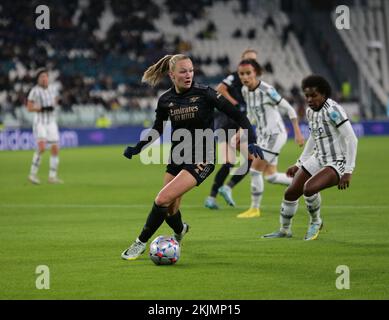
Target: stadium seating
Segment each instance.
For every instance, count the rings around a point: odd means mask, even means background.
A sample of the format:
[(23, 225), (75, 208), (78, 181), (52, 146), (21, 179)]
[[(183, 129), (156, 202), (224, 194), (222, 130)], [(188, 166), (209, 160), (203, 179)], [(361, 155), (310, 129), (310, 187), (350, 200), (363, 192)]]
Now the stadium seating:
[[(150, 0), (125, 2), (113, 0), (95, 6), (89, 0), (71, 1), (66, 5), (57, 0), (50, 0), (49, 5), (56, 8), (56, 13), (59, 17), (53, 24), (53, 30), (50, 35), (40, 32), (30, 32), (29, 36), (36, 41), (36, 47), (28, 51), (29, 38), (25, 34), (29, 26), (17, 25), (22, 34), (9, 39), (10, 54), (5, 56), (0, 65), (0, 76), (9, 77), (10, 86), (5, 93), (11, 97), (13, 107), (19, 109), (33, 83), (34, 70), (41, 64), (50, 61), (51, 79), (60, 89), (62, 110), (59, 114), (59, 125), (64, 126), (93, 126), (102, 113), (108, 114), (112, 121), (112, 125), (118, 125), (143, 122), (150, 109), (154, 108), (157, 95), (169, 85), (168, 79), (154, 90), (140, 84), (141, 75), (147, 66), (166, 53), (174, 53), (183, 48), (183, 42), (196, 64), (197, 80), (215, 86), (226, 74), (235, 69), (242, 51), (247, 48), (259, 50), (259, 63), (271, 65), (273, 72), (264, 74), (264, 80), (276, 84), (288, 95), (291, 89), (299, 84), (300, 79), (311, 71), (303, 52), (293, 32), (289, 33), (288, 41), (283, 40), (283, 32), (289, 23), (287, 16), (279, 9), (280, 1), (259, 1), (246, 8), (243, 1), (233, 0), (198, 1), (189, 7), (185, 1), (154, 1)], [(25, 112), (11, 113), (2, 106), (2, 120), (5, 126), (30, 126), (32, 116)], [(20, 5), (15, 10), (10, 0), (4, 0), (4, 9), (13, 11), (15, 19), (32, 9), (33, 4)], [(11, 20), (4, 30), (15, 33), (16, 21)], [(32, 54), (27, 57), (17, 55), (18, 47)], [(273, 19), (273, 26), (263, 28), (269, 16)], [(241, 33), (241, 38), (232, 37), (237, 28)], [(0, 105), (4, 105), (6, 99), (0, 95)], [(185, 14), (186, 21), (176, 20)], [(214, 29), (209, 29), (212, 21)]]
[[(365, 6), (357, 5), (350, 8), (350, 16), (355, 18), (350, 20), (351, 26), (347, 32), (341, 32), (344, 30), (338, 29), (338, 33), (344, 42), (354, 60), (357, 64), (362, 77), (371, 88), (384, 107), (389, 100), (389, 57), (388, 53), (389, 37), (389, 30), (383, 26), (389, 24), (389, 2), (382, 0), (367, 1)], [(335, 11), (332, 18), (336, 19)]]

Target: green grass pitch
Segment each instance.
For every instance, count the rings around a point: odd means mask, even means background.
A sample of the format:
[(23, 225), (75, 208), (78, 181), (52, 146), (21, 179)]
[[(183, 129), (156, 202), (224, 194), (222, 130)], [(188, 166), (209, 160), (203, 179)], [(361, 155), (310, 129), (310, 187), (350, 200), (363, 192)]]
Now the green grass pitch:
[[(215, 173), (202, 185), (183, 197), (182, 215), (191, 227), (191, 231), (184, 239), (181, 258), (175, 266), (154, 266), (146, 253), (138, 260), (130, 262), (121, 259), (120, 254), (138, 234), (152, 205), (153, 199), (161, 187), (164, 169), (162, 165), (144, 166), (137, 157), (129, 162), (122, 155), (123, 146), (70, 149), (64, 149), (61, 154), (60, 175), (65, 181), (64, 185), (47, 185), (48, 153), (44, 157), (40, 172), (41, 186), (33, 186), (26, 181), (33, 151), (0, 152), (0, 299), (324, 299), (389, 299), (389, 198), (388, 191), (389, 171), (387, 167), (389, 138), (360, 138), (357, 165), (350, 190), (340, 192), (335, 188), (322, 192), (322, 214), (325, 226), (317, 241), (306, 242), (302, 240), (308, 225), (308, 215), (302, 200), (293, 224), (294, 237), (290, 239), (260, 239), (261, 235), (276, 230), (279, 225), (279, 207), (284, 188), (266, 183), (261, 217), (256, 219), (237, 219), (236, 215), (250, 204), (249, 179), (245, 179), (233, 192), (238, 208), (228, 208), (219, 197), (220, 211), (211, 211), (203, 207), (203, 201), (209, 191)], [(282, 171), (295, 161), (301, 150), (289, 140), (281, 155), (279, 167)], [(50, 271), (50, 290), (36, 289), (36, 268), (40, 265), (47, 265)], [(337, 277), (336, 267), (344, 264), (350, 269), (350, 289), (338, 290), (335, 285)], [(172, 233), (165, 223), (154, 236)]]

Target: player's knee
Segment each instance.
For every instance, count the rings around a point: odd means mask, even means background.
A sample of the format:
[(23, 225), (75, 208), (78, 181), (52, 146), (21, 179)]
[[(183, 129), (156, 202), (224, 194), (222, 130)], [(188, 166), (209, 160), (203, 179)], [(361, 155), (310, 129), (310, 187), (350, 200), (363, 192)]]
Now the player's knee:
[(294, 201), (298, 200), (301, 195), (298, 191), (293, 188), (294, 187), (289, 186), (286, 190), (284, 194), (284, 199), (288, 201)]
[(307, 183), (304, 184), (304, 187), (303, 192), (304, 196), (309, 197), (310, 197), (318, 192), (317, 188), (315, 188), (315, 186), (307, 182)]
[(166, 193), (162, 192), (160, 192), (155, 199), (155, 204), (159, 206), (166, 207), (170, 206), (172, 202), (171, 196), (170, 198)]

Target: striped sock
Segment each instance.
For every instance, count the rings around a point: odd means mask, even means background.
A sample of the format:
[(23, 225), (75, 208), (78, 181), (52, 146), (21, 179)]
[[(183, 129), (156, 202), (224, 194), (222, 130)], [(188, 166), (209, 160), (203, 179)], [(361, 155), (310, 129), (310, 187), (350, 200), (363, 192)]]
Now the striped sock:
[(322, 220), (320, 216), (321, 200), (320, 192), (315, 194), (309, 197), (305, 196), (304, 197), (307, 209), (310, 215), (310, 223), (318, 224), (322, 224)]
[(40, 155), (39, 151), (35, 151), (32, 160), (32, 162), (30, 170), (30, 175), (36, 176), (38, 172), (40, 166), (41, 158), (41, 153)]
[(263, 179), (262, 172), (252, 169), (250, 169), (251, 181), (251, 208), (260, 208), (262, 197), (264, 190), (264, 183)]
[(55, 178), (57, 177), (57, 173), (59, 162), (59, 157), (57, 156), (51, 156), (50, 159), (50, 165), (49, 174), (49, 178)]
[(284, 199), (281, 204), (280, 214), (280, 218), (281, 230), (286, 231), (290, 231), (292, 223), (292, 219), (297, 211), (298, 207), (298, 200), (294, 201), (289, 201)]

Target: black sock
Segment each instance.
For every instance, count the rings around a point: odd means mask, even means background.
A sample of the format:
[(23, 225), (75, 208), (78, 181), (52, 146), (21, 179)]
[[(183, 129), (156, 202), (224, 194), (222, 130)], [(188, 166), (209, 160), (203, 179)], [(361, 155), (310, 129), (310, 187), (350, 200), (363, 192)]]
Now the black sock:
[(168, 208), (159, 206), (154, 203), (151, 211), (149, 214), (145, 224), (141, 233), (138, 238), (140, 241), (146, 243), (152, 236), (165, 220)]
[(165, 219), (165, 220), (169, 226), (173, 229), (176, 234), (180, 234), (183, 230), (184, 226), (183, 224), (180, 210), (178, 210), (176, 214), (172, 215), (167, 215)]
[(214, 183), (211, 190), (210, 196), (215, 197), (216, 197), (217, 193), (218, 193), (218, 189), (222, 186), (230, 171), (230, 169), (235, 165), (228, 163), (225, 164), (224, 163), (217, 173), (214, 179)]
[[(233, 175), (228, 184), (229, 187), (232, 188), (242, 180), (248, 173), (250, 169), (252, 162), (252, 160), (248, 160), (247, 167), (246, 171), (243, 174), (239, 175)], [(236, 170), (239, 171), (239, 170), (240, 169)]]

